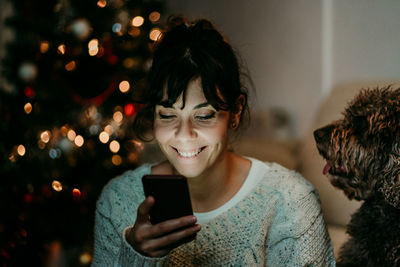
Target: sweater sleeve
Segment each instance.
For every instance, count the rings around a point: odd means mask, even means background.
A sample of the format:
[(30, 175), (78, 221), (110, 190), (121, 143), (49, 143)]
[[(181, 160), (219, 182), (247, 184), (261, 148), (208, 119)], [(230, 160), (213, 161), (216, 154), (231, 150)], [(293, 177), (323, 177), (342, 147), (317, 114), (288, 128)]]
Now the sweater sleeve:
[[(131, 245), (125, 240), (125, 230), (135, 222), (136, 218), (136, 208), (139, 205), (130, 205), (124, 201), (128, 198), (134, 198), (131, 195), (127, 196), (123, 190), (127, 187), (119, 186), (119, 189), (114, 188), (119, 184), (113, 184), (105, 187), (97, 203), (95, 216), (94, 239), (94, 253), (92, 267), (103, 266), (141, 266), (145, 267), (150, 266), (162, 266), (167, 257), (157, 258), (153, 258), (142, 255), (133, 249)], [(127, 208), (130, 206), (133, 211)], [(136, 202), (141, 200), (137, 199)]]
[(330, 266), (335, 266), (335, 261), (331, 244), (324, 220), (317, 193), (314, 189), (298, 201), (290, 209), (291, 213), (280, 218), (285, 218), (279, 224), (277, 237), (271, 243), (267, 253), (267, 266), (319, 266), (323, 267)]

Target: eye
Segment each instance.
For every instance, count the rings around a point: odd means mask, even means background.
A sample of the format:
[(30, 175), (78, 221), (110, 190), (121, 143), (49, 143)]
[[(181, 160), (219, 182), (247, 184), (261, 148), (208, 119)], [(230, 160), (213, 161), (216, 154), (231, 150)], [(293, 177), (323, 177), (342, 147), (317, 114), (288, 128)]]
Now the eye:
[(200, 121), (205, 121), (209, 120), (213, 118), (215, 118), (216, 113), (214, 112), (210, 112), (212, 113), (201, 114), (195, 115), (195, 118)]
[(160, 119), (167, 120), (172, 119), (176, 117), (174, 114), (170, 113), (165, 113), (163, 114), (162, 112), (158, 112), (158, 115)]

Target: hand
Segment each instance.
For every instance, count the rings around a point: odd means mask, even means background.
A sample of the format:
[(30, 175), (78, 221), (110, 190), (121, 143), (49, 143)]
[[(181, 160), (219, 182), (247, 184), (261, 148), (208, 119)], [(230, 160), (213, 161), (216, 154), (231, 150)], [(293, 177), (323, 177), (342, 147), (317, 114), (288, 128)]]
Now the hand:
[(126, 232), (126, 239), (136, 251), (146, 256), (153, 257), (161, 257), (166, 255), (173, 249), (185, 243), (192, 241), (196, 236), (197, 232), (201, 229), (200, 225), (196, 224), (197, 220), (195, 216), (191, 215), (169, 220), (153, 225), (149, 219), (149, 213), (151, 208), (154, 204), (155, 200), (151, 195), (142, 202), (138, 208), (136, 221), (133, 227)]

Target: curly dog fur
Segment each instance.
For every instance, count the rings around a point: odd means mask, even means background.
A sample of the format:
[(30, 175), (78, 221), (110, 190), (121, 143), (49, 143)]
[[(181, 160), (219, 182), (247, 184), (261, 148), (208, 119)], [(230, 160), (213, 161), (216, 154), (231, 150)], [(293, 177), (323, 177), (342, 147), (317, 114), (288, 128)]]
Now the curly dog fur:
[(324, 174), (328, 176), (332, 185), (344, 191), (348, 198), (362, 200), (363, 204), (358, 211), (353, 214), (350, 222), (347, 226), (347, 232), (350, 236), (349, 240), (341, 247), (337, 266), (400, 266), (400, 89), (394, 89), (389, 86), (384, 88), (364, 89), (350, 102), (343, 114), (343, 118), (316, 130), (314, 135), (319, 153), (323, 156), (327, 163), (323, 170)]

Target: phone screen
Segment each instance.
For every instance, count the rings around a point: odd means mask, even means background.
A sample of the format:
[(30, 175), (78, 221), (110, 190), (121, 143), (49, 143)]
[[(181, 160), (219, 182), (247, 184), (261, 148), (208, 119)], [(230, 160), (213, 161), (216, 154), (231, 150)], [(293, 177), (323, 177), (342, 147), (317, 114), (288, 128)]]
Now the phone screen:
[(193, 214), (186, 177), (179, 175), (144, 175), (142, 180), (144, 191), (146, 197), (152, 195), (155, 199), (155, 203), (150, 212), (150, 220), (152, 224), (156, 224), (160, 222)]

